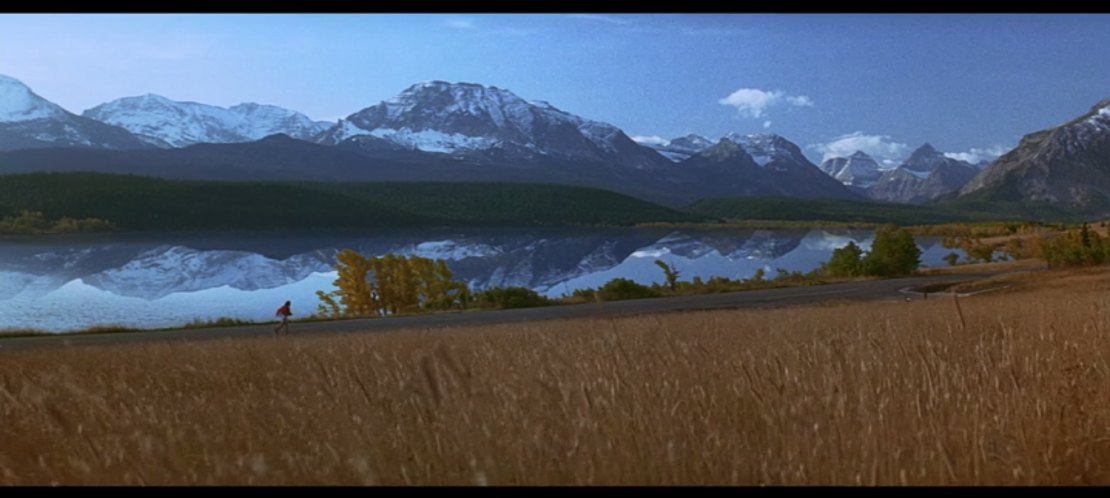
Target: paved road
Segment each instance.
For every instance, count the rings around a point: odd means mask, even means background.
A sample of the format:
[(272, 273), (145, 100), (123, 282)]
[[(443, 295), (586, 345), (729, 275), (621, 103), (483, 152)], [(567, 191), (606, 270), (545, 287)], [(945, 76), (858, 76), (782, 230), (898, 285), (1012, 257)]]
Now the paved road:
[[(450, 313), (445, 314), (290, 324), (291, 335), (380, 332), (408, 329), (517, 323), (540, 320), (592, 317), (607, 317), (666, 312), (723, 309), (778, 307), (819, 303), (834, 300), (848, 300), (852, 301), (921, 299), (922, 296), (900, 292), (908, 287), (929, 284), (966, 281), (1027, 269), (930, 276), (815, 286), (746, 291), (729, 293), (661, 298), (482, 312)], [(0, 339), (0, 353), (41, 348), (92, 345), (110, 345), (144, 341), (164, 341), (197, 340), (266, 336), (272, 334), (274, 325), (262, 325), (185, 330), (13, 338)]]

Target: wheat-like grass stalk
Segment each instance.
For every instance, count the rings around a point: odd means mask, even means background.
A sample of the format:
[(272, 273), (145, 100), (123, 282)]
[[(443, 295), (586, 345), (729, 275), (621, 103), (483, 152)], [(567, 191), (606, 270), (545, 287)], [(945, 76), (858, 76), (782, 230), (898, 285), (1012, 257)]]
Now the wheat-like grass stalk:
[(1110, 376), (1105, 271), (1060, 273), (1038, 289), (954, 299), (763, 310), (716, 311), (392, 333), (142, 344), (4, 353), (0, 361), (0, 483), (14, 485), (338, 485), (716, 484), (765, 485), (1062, 485), (1110, 483)]

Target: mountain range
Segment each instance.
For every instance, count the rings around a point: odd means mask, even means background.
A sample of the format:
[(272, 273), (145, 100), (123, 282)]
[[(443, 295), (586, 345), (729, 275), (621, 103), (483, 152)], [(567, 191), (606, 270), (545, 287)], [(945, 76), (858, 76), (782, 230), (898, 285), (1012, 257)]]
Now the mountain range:
[(1086, 113), (1064, 124), (1024, 136), (1017, 147), (997, 159), (991, 166), (962, 187), (953, 198), (1035, 202), (1081, 210), (1102, 215), (1110, 212), (1110, 97), (1095, 105)]
[(544, 101), (527, 101), (507, 90), (470, 83), (427, 81), (411, 86), (392, 98), (357, 111), (335, 123), (315, 121), (300, 113), (274, 106), (245, 103), (228, 108), (172, 100), (154, 94), (116, 99), (76, 115), (48, 101), (14, 78), (0, 75), (0, 174), (39, 171), (98, 171), (208, 180), (421, 181), (485, 181), (549, 183), (603, 188), (669, 206), (681, 206), (708, 197), (781, 196), (804, 198), (836, 198), (919, 204), (1004, 192), (1007, 199), (1047, 202), (1082, 208), (1110, 205), (1110, 177), (1107, 173), (1107, 99), (1081, 118), (1062, 126), (1026, 136), (1019, 147), (988, 166), (952, 159), (925, 143), (899, 166), (886, 170), (861, 150), (847, 157), (827, 159), (819, 166), (809, 161), (797, 145), (776, 134), (728, 134), (715, 141), (699, 135), (682, 136), (662, 144), (638, 143), (615, 126), (570, 114)]

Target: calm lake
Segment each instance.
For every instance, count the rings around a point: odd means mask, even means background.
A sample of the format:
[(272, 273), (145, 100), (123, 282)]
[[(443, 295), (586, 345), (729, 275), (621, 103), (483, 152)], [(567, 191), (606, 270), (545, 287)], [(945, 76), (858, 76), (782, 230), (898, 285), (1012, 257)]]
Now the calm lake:
[[(595, 288), (619, 276), (647, 284), (664, 282), (664, 274), (654, 262), (657, 258), (678, 268), (681, 280), (718, 276), (736, 279), (750, 277), (761, 267), (773, 278), (776, 269), (808, 272), (829, 259), (833, 250), (854, 241), (866, 251), (874, 237), (871, 230), (772, 230), (574, 229), (483, 229), (479, 230), (405, 230), (279, 234), (169, 234), (0, 237), (0, 330), (29, 328), (56, 333), (99, 325), (121, 325), (144, 328), (179, 326), (197, 319), (233, 318), (266, 321), (282, 303), (290, 299), (295, 317), (314, 313), (319, 303), (316, 290), (334, 291), (334, 256), (344, 248), (377, 255), (392, 253), (444, 259), (458, 280), (477, 290), (493, 286), (524, 286), (555, 298), (579, 288)], [(923, 266), (947, 266), (942, 258), (952, 251), (943, 247), (939, 238), (917, 238), (923, 253)]]

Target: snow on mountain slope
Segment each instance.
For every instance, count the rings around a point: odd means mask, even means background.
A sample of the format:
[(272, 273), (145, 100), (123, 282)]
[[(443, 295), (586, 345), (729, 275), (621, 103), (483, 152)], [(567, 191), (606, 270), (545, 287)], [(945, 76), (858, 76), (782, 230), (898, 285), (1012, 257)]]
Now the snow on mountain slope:
[(860, 150), (847, 157), (841, 157), (831, 158), (823, 162), (820, 166), (821, 170), (845, 184), (863, 188), (867, 188), (874, 184), (882, 175), (883, 171), (877, 162), (870, 156)]
[(1110, 97), (1091, 107), (1089, 111), (1063, 124), (1025, 135), (1018, 146), (996, 160), (961, 189), (959, 197), (993, 193), (1016, 202), (1043, 202), (1070, 209), (1079, 209), (1093, 215), (1102, 216), (1110, 212), (1106, 206), (1110, 195)]
[(776, 160), (788, 163), (806, 164), (810, 161), (803, 155), (798, 147), (777, 134), (753, 134), (745, 135), (733, 132), (725, 135), (725, 138), (741, 146), (753, 159), (759, 165), (765, 167)]
[(11, 123), (39, 119), (65, 119), (67, 112), (59, 106), (39, 96), (19, 80), (5, 75), (0, 75), (0, 122), (7, 122)]
[(926, 143), (913, 152), (910, 157), (896, 168), (883, 173), (881, 177), (868, 188), (868, 195), (873, 199), (892, 202), (911, 203), (922, 203), (961, 188), (975, 177), (981, 171), (976, 166), (964, 161), (948, 157), (938, 151), (930, 144)]
[(102, 123), (73, 114), (33, 92), (30, 88), (17, 79), (0, 74), (0, 150), (52, 147), (85, 147), (119, 149), (137, 149), (150, 146), (124, 129)]
[[(820, 231), (763, 231), (757, 230), (745, 236), (737, 234), (713, 244), (711, 240), (700, 236), (679, 232), (672, 233), (651, 244), (634, 251), (616, 265), (586, 273), (549, 286), (536, 287), (537, 291), (549, 297), (557, 297), (574, 289), (597, 288), (615, 278), (627, 278), (645, 285), (665, 282), (664, 274), (654, 261), (659, 260), (678, 269), (680, 280), (689, 281), (698, 276), (704, 281), (714, 277), (737, 279), (749, 278), (761, 267), (767, 274), (767, 278), (773, 278), (775, 269), (782, 268), (791, 271), (809, 271), (819, 266), (819, 262), (828, 258), (826, 234)], [(868, 232), (858, 231), (844, 236), (843, 245), (849, 240), (859, 240), (867, 236)]]
[(226, 108), (193, 102), (174, 101), (156, 94), (147, 94), (142, 96), (121, 98), (92, 108), (82, 114), (86, 117), (125, 128), (138, 135), (162, 141), (174, 147), (182, 147), (198, 143), (232, 143), (253, 141), (275, 134), (282, 133), (298, 139), (309, 140), (334, 124), (325, 122), (314, 122), (302, 114), (276, 106), (246, 103)]
[(668, 159), (677, 163), (713, 146), (714, 142), (702, 136), (694, 134), (690, 134), (683, 137), (676, 138), (663, 143), (649, 142), (637, 142), (642, 145), (651, 148), (655, 150)]
[(166, 246), (148, 250), (126, 264), (83, 277), (82, 282), (115, 294), (151, 300), (158, 299), (180, 292), (191, 292), (223, 286), (246, 291), (265, 289), (283, 286), (305, 279), (311, 274), (331, 270), (329, 261), (307, 255), (299, 255), (280, 261), (267, 258), (259, 254), (239, 251), (199, 251), (181, 246)]
[(450, 83), (442, 81), (426, 81), (412, 86), (390, 99), (352, 114), (317, 138), (318, 143), (334, 145), (360, 135), (370, 135), (388, 140), (412, 150), (445, 153), (460, 153), (497, 150), (508, 154), (508, 158), (528, 158), (540, 155), (604, 162), (639, 169), (659, 169), (666, 159), (653, 151), (636, 143), (615, 126), (583, 118), (560, 110), (546, 102), (525, 100), (507, 90), (470, 83)]

